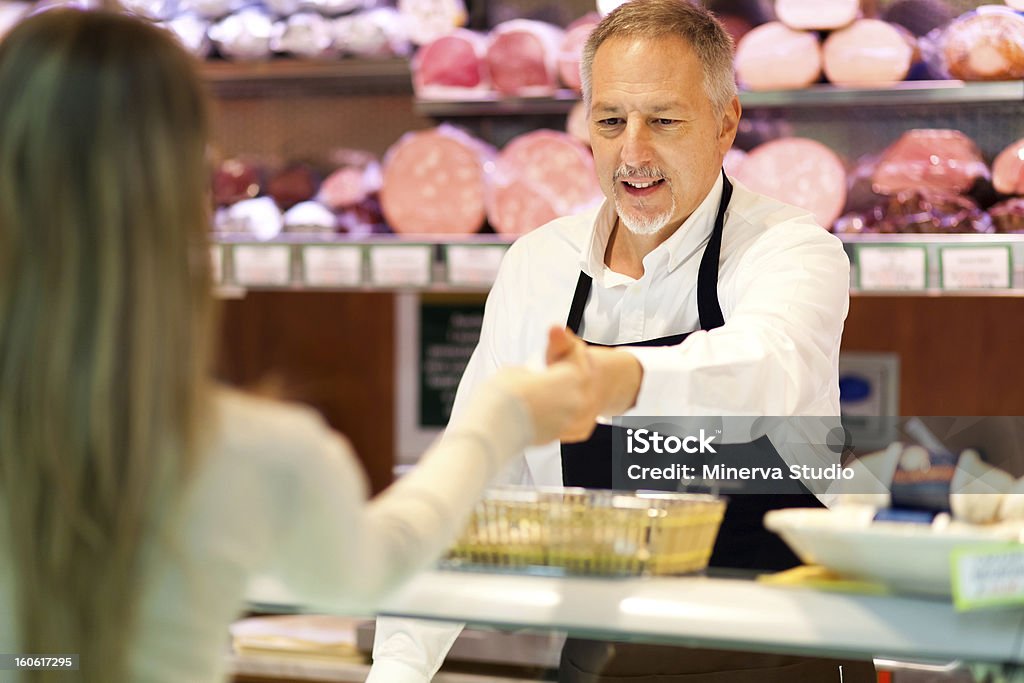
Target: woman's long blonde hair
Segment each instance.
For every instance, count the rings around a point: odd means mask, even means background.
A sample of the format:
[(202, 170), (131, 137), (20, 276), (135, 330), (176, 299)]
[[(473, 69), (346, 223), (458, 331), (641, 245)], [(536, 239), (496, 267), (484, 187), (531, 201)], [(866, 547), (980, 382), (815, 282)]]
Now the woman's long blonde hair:
[[(0, 528), (6, 523), (15, 578), (18, 650), (35, 654), (79, 653), (83, 681), (125, 682), (134, 608), (140, 587), (140, 546), (158, 523), (162, 506), (195, 465), (205, 389), (211, 309), (206, 162), (207, 117), (204, 91), (191, 58), (164, 31), (131, 18), (110, 13), (52, 10), (27, 19), (0, 41)], [(25, 681), (70, 681), (68, 672), (25, 672)]]

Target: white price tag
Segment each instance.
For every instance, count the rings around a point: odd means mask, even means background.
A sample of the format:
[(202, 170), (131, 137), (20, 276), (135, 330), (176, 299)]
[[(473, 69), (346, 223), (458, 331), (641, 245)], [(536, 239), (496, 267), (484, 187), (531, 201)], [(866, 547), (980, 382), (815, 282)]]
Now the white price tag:
[(427, 245), (375, 245), (370, 247), (370, 261), (371, 281), (377, 286), (428, 286), (431, 281), (432, 246)]
[(992, 246), (947, 246), (940, 249), (941, 288), (951, 290), (970, 290), (977, 289), (1010, 288), (1012, 280), (1012, 260), (1010, 245), (994, 245)]
[(956, 607), (961, 610), (1024, 604), (1024, 546), (1016, 544), (1002, 544), (984, 548), (955, 549), (952, 555), (953, 594)]
[(450, 245), (446, 248), (447, 274), (449, 284), (460, 286), (491, 286), (495, 281), (500, 264), (507, 249), (506, 245)]
[(287, 286), (291, 279), (291, 251), (288, 245), (238, 245), (233, 248), (234, 279), (236, 284), (247, 286)]
[(863, 290), (924, 290), (927, 285), (927, 253), (925, 247), (911, 246), (893, 246), (857, 245), (856, 253), (859, 288)]
[(363, 267), (362, 248), (358, 246), (337, 246), (317, 245), (315, 246), (305, 246), (302, 251), (304, 279), (305, 284), (312, 287), (331, 286), (358, 286), (363, 280)]
[(212, 245), (210, 248), (211, 264), (211, 275), (213, 284), (220, 284), (223, 280), (223, 251), (221, 245)]

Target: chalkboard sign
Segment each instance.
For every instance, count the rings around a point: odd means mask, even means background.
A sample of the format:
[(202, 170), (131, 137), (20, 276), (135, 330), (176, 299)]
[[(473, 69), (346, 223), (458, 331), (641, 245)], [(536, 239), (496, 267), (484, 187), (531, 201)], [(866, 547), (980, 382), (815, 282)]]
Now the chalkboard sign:
[(420, 366), (419, 417), (420, 427), (444, 427), (448, 423), (459, 382), (471, 355), (478, 341), (483, 317), (483, 305), (463, 303), (455, 304), (420, 301)]

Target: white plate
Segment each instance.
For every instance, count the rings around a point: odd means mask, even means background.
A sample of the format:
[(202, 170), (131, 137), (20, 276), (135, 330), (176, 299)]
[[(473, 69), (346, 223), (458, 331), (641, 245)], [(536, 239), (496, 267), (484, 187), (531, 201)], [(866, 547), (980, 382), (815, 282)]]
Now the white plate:
[(932, 525), (892, 522), (872, 522), (875, 508), (849, 505), (831, 509), (787, 509), (768, 512), (764, 520), (765, 527), (780, 535), (804, 563), (821, 565), (845, 577), (880, 582), (899, 592), (946, 597), (951, 595), (950, 555), (953, 548), (1024, 539), (1024, 526), (1020, 522), (995, 525), (973, 525), (949, 521), (948, 516), (940, 515)]

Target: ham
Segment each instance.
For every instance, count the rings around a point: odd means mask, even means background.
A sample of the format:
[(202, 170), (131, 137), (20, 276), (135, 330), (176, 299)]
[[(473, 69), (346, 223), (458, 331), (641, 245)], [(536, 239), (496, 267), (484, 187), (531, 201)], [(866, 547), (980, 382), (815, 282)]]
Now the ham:
[(458, 29), (449, 35), (439, 38), (424, 46), (415, 54), (411, 63), (414, 87), (418, 96), (428, 98), (465, 97), (469, 92), (476, 91), (484, 93), (490, 88), (485, 63), (486, 37), (464, 29)]
[(798, 30), (834, 30), (847, 26), (857, 18), (860, 11), (860, 0), (816, 0), (812, 2), (807, 0), (775, 0), (775, 11), (778, 19), (788, 27)]
[(591, 32), (600, 21), (601, 17), (595, 13), (590, 13), (576, 20), (567, 28), (561, 43), (558, 55), (558, 71), (561, 82), (567, 87), (579, 92), (582, 88), (580, 69), (580, 64), (584, 47)]
[(968, 192), (978, 178), (989, 178), (989, 172), (975, 143), (960, 131), (944, 129), (917, 129), (906, 132), (884, 152), (872, 178), (873, 190), (883, 194), (893, 194), (902, 190), (923, 189), (958, 194)]
[(602, 197), (589, 150), (567, 134), (551, 130), (539, 130), (516, 137), (502, 150), (489, 183), (487, 218), (498, 233), (516, 235), (523, 234), (559, 216), (571, 214), (599, 201)]
[(992, 173), (993, 184), (998, 193), (1024, 195), (1024, 138), (1021, 138), (1008, 146), (998, 154), (993, 164)]
[(950, 77), (967, 81), (990, 80), (1014, 80), (1024, 78), (1024, 17), (1008, 8), (996, 6), (987, 6), (961, 16), (947, 27), (939, 40), (944, 64)]
[(383, 170), (383, 184), (380, 194), (381, 207), (386, 221), (396, 233), (432, 235), (465, 235), (478, 231), (484, 222), (484, 164), (493, 153), (484, 143), (450, 126), (443, 125), (436, 128), (407, 133), (391, 146), (384, 157)]
[(793, 30), (780, 22), (769, 22), (753, 29), (742, 38), (736, 48), (735, 67), (740, 85), (751, 90), (797, 89), (805, 87), (817, 81), (821, 73), (821, 49), (817, 35), (810, 32)]
[(823, 64), (824, 72), (829, 81), (839, 86), (885, 86), (901, 81), (906, 77), (912, 64), (914, 53), (913, 38), (897, 27), (883, 21), (872, 19), (861, 19), (846, 27), (830, 34), (823, 44)]
[(830, 228), (843, 209), (846, 198), (846, 175), (844, 165), (838, 156), (823, 144), (810, 139), (793, 137), (768, 142), (750, 151), (742, 164), (740, 181), (752, 190), (811, 212), (822, 227)]
[(493, 86), (499, 93), (509, 96), (545, 96), (553, 94), (558, 86), (558, 75), (557, 62), (562, 35), (562, 30), (553, 25), (537, 21), (522, 19), (514, 19), (498, 25), (492, 30), (486, 56), (486, 63)]

